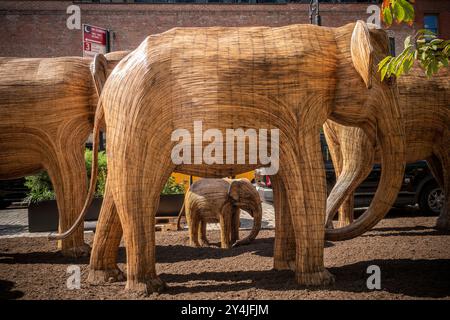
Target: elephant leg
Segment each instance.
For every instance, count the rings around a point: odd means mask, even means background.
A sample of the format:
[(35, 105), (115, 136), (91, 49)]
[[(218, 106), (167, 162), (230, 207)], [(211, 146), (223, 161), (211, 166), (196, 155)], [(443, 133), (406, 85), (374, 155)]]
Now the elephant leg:
[(296, 249), (295, 270), (297, 283), (301, 285), (327, 285), (334, 282), (334, 276), (325, 269), (323, 256), (324, 256), (325, 231), (326, 185), (325, 173), (320, 140), (320, 126), (305, 128), (299, 132), (299, 139), (298, 143), (286, 141), (286, 145), (282, 145), (280, 157), (282, 158), (280, 172), (288, 197), (288, 203), (291, 215), (291, 222), (294, 230)]
[(207, 223), (205, 220), (201, 220), (200, 223), (199, 230), (199, 234), (200, 244), (203, 246), (208, 246), (210, 245), (208, 240), (207, 237)]
[[(336, 180), (340, 175), (342, 171), (343, 165), (342, 161), (343, 161), (342, 151), (340, 145), (338, 130), (335, 126), (333, 121), (327, 120), (323, 126), (323, 130), (326, 141), (328, 148), (328, 152), (330, 155), (332, 162), (335, 174)], [(327, 214), (326, 221), (326, 228), (334, 228), (333, 224), (333, 220), (335, 213), (334, 211), (331, 218)], [(328, 198), (327, 201), (328, 204)]]
[(442, 165), (439, 158), (434, 154), (433, 155), (426, 159), (428, 165), (435, 179), (440, 187), (444, 190), (444, 179), (443, 174), (444, 176)]
[(231, 244), (237, 243), (235, 242), (239, 240), (240, 216), (240, 209), (236, 207), (234, 207), (232, 208), (232, 212), (231, 223), (232, 221), (231, 230)]
[(337, 227), (340, 228), (344, 227), (354, 222), (354, 192), (350, 192), (339, 208), (338, 215), (338, 222)]
[[(76, 220), (83, 207), (87, 191), (87, 179), (84, 156), (84, 148), (81, 147), (70, 150), (64, 150), (50, 158), (50, 162), (45, 165), (53, 186), (55, 193), (58, 207), (59, 217), (59, 232), (63, 232), (69, 229)], [(90, 252), (90, 246), (84, 243), (84, 228), (82, 223), (74, 233), (67, 238), (63, 240), (58, 241), (58, 247), (65, 256), (73, 257), (88, 256)]]
[(92, 284), (98, 284), (106, 282), (121, 281), (125, 280), (125, 274), (117, 267), (117, 259), (118, 251), (123, 232), (113, 199), (111, 191), (107, 184), (105, 188), (105, 192), (99, 218), (96, 229), (90, 261), (90, 268), (88, 278), (88, 282)]
[(450, 154), (448, 147), (439, 148), (434, 156), (430, 157), (428, 160), (428, 162), (432, 172), (443, 191), (445, 196), (443, 206), (440, 213), (436, 223), (436, 228), (440, 230), (450, 230), (450, 213), (449, 209), (450, 205)]
[(272, 187), (273, 185), (275, 220), (275, 233), (274, 256), (274, 269), (277, 270), (289, 270), (287, 269), (295, 270), (296, 245), (294, 232), (291, 221), (291, 216), (286, 190), (282, 180), (280, 174), (271, 176)]
[[(154, 153), (146, 154), (139, 147), (128, 144), (126, 153), (120, 149), (115, 151), (113, 141), (112, 153), (116, 157), (110, 157), (108, 177), (108, 183), (112, 193), (123, 231), (127, 257), (127, 280), (126, 289), (147, 294), (154, 292), (159, 292), (166, 286), (157, 275), (155, 265), (155, 216), (159, 201), (160, 193), (164, 185), (174, 168), (165, 161), (170, 157), (170, 152), (158, 152), (158, 156)], [(158, 150), (159, 146), (148, 146), (148, 150)], [(145, 163), (152, 163), (152, 168), (145, 167)], [(131, 153), (132, 157), (118, 156)]]
[[(199, 213), (190, 211), (189, 218), (190, 219), (189, 223), (189, 227), (190, 245), (196, 247), (200, 247), (199, 238), (199, 229), (201, 221), (199, 217)], [(186, 218), (188, 218), (188, 215), (186, 210)]]
[(222, 213), (219, 216), (221, 217), (219, 218), (221, 233), (221, 248), (228, 249), (232, 246), (230, 242), (231, 238), (231, 212), (227, 212), (232, 209), (231, 208), (229, 209), (224, 209)]
[(185, 209), (185, 216), (186, 222), (188, 226), (189, 239), (189, 243), (192, 247), (193, 243), (194, 236), (192, 232), (193, 224), (191, 212), (191, 210), (189, 206), (186, 206)]

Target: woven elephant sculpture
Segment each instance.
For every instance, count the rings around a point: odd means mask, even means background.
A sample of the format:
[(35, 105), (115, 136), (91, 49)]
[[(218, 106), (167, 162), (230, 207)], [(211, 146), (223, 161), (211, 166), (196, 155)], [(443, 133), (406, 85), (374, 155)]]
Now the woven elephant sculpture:
[[(119, 52), (107, 57), (99, 56), (95, 60), (78, 57), (44, 58), (25, 59), (21, 58), (0, 58), (0, 179), (14, 179), (34, 174), (41, 170), (47, 170), (55, 191), (59, 214), (59, 231), (66, 231), (74, 223), (83, 207), (87, 190), (87, 179), (84, 155), (84, 144), (92, 131), (94, 115), (98, 99), (95, 84), (104, 84), (107, 74), (107, 67), (112, 68), (125, 54)], [(68, 238), (57, 244), (64, 255), (77, 256), (88, 254), (90, 249), (83, 241), (83, 228), (80, 227)]]
[[(445, 194), (445, 200), (436, 225), (438, 229), (450, 230), (449, 202), (450, 197), (450, 78), (448, 69), (444, 69), (431, 79), (427, 79), (420, 67), (414, 67), (409, 74), (403, 76), (398, 79), (399, 104), (403, 117), (403, 124), (405, 128), (405, 162), (413, 162), (426, 159), (432, 172)], [(332, 228), (332, 221), (339, 207), (339, 218), (338, 227), (345, 227), (353, 222), (353, 193), (356, 188), (368, 175), (372, 169), (373, 163), (379, 163), (381, 159), (380, 151), (375, 140), (370, 138), (360, 128), (343, 126), (330, 120), (324, 124), (324, 132), (336, 172), (337, 181), (327, 200), (327, 225)], [(334, 240), (341, 240), (339, 229), (335, 229)]]
[[(258, 192), (248, 179), (202, 179), (193, 183), (185, 195), (184, 205), (187, 223), (189, 227), (190, 242), (192, 246), (209, 245), (206, 235), (206, 231), (207, 223), (220, 223), (221, 233), (221, 248), (227, 248), (247, 244), (254, 240), (258, 234), (261, 227), (262, 213), (261, 200)], [(252, 230), (246, 238), (239, 240), (240, 215), (240, 209), (249, 213), (254, 219)]]
[[(253, 128), (279, 131), (279, 144), (270, 139), (270, 146), (279, 152), (279, 169), (273, 177), (276, 223), (274, 269), (294, 269), (297, 283), (304, 285), (325, 285), (334, 282), (334, 277), (324, 268), (323, 253), (325, 238), (326, 181), (320, 141), (320, 129), (328, 117), (347, 125), (359, 126), (370, 132), (376, 132), (383, 156), (382, 178), (375, 199), (365, 216), (383, 216), (392, 204), (401, 185), (404, 168), (403, 131), (394, 83), (380, 81), (376, 64), (389, 53), (387, 34), (383, 31), (359, 21), (339, 28), (329, 28), (310, 25), (294, 25), (278, 28), (260, 27), (238, 28), (177, 28), (147, 38), (140, 46), (117, 65), (104, 85), (95, 123), (106, 122), (108, 173), (105, 196), (91, 254), (89, 281), (102, 283), (121, 273), (116, 264), (117, 250), (123, 232), (127, 255), (127, 289), (149, 293), (165, 287), (155, 270), (155, 216), (160, 192), (172, 171), (213, 178), (235, 175), (266, 165), (265, 161), (239, 163), (226, 161), (200, 162), (194, 160), (207, 142), (195, 140), (196, 123), (202, 123), (203, 132), (225, 133), (228, 129)], [(179, 164), (171, 160), (171, 155), (178, 142), (195, 150), (182, 155), (191, 159)], [(174, 141), (170, 138), (177, 129), (185, 132), (186, 140)], [(357, 223), (349, 230), (352, 234), (366, 232)], [(249, 148), (244, 148), (245, 160), (250, 158)], [(94, 125), (94, 137), (98, 136), (99, 125)], [(188, 139), (190, 132), (194, 132), (194, 141)], [(61, 239), (70, 233), (66, 233), (55, 238)]]

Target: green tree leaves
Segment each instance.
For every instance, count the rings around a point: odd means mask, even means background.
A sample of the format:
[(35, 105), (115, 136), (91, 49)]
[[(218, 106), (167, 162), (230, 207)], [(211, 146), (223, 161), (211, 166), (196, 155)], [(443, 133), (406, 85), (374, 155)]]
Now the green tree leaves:
[(388, 27), (393, 23), (394, 19), (398, 23), (406, 22), (411, 26), (414, 21), (414, 16), (415, 18), (414, 9), (412, 5), (414, 1), (402, 0), (383, 0), (382, 7), (381, 17)]
[(449, 63), (450, 44), (450, 40), (439, 39), (431, 32), (427, 30), (419, 30), (412, 39), (411, 35), (405, 39), (404, 49), (397, 57), (388, 56), (381, 61), (378, 66), (378, 71), (381, 72), (381, 79), (383, 80), (392, 76), (398, 77), (404, 73), (408, 73), (416, 59), (424, 70), (427, 76), (430, 77), (439, 71), (440, 68), (444, 67), (448, 67)]
[[(381, 61), (378, 66), (378, 70), (381, 74), (381, 79), (383, 80), (392, 76), (398, 77), (405, 73), (408, 73), (415, 61), (418, 61), (428, 77), (438, 72), (441, 67), (448, 67), (449, 63), (450, 47), (450, 41), (437, 38), (434, 33), (428, 30), (422, 29), (417, 32), (413, 37), (410, 36), (405, 39), (404, 45), (404, 49), (397, 57), (388, 56)], [(383, 0), (382, 7), (381, 18), (388, 27), (393, 24), (394, 19), (398, 23), (404, 22), (412, 25), (414, 21), (414, 9), (412, 5), (413, 0)]]

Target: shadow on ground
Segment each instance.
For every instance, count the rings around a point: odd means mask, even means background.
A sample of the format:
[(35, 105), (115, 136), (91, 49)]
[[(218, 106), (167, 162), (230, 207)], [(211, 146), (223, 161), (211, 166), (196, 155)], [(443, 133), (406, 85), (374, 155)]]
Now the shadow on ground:
[[(245, 245), (229, 249), (220, 249), (220, 243), (211, 243), (211, 246), (198, 248), (185, 245), (180, 245), (156, 246), (156, 261), (159, 263), (172, 263), (186, 261), (210, 259), (219, 259), (238, 256), (247, 252), (251, 252), (257, 255), (265, 257), (273, 257), (273, 249), (274, 237), (255, 239), (250, 245)], [(3, 264), (89, 264), (89, 257), (72, 258), (63, 256), (60, 252), (55, 251), (49, 252), (42, 252), (12, 253), (4, 252), (0, 252), (0, 265)], [(126, 263), (126, 252), (124, 247), (120, 247), (117, 263)], [(326, 242), (325, 247), (335, 246), (332, 242)]]
[(65, 257), (59, 252), (38, 252), (16, 253), (10, 253), (0, 252), (0, 264), (89, 264), (89, 257), (85, 257), (75, 258)]
[[(369, 265), (378, 265), (381, 270), (381, 281), (382, 291), (420, 298), (438, 298), (450, 296), (450, 279), (447, 275), (450, 265), (450, 260), (446, 259), (428, 260), (419, 260), (401, 259), (399, 260), (378, 260), (366, 261), (329, 269), (336, 277), (336, 282), (333, 286), (318, 288), (308, 287), (308, 291), (317, 291), (321, 290), (351, 292), (374, 292), (366, 287), (367, 275), (366, 270)], [(307, 289), (294, 283), (294, 273), (290, 271), (265, 270), (260, 271), (214, 272), (193, 273), (185, 274), (160, 274), (160, 278), (170, 285), (165, 293), (170, 294), (206, 292), (223, 292), (236, 291), (254, 288), (273, 291), (296, 290)], [(186, 286), (186, 283), (196, 281), (204, 283), (211, 281), (218, 284)]]
[(9, 300), (18, 299), (24, 296), (24, 295), (23, 291), (13, 290), (14, 286), (14, 283), (10, 281), (4, 280), (0, 280), (0, 300)]

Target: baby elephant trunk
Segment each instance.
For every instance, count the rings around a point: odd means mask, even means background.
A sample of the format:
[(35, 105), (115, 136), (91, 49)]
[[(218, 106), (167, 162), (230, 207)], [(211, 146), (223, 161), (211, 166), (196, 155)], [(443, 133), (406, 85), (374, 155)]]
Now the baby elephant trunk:
[(258, 204), (251, 207), (248, 211), (253, 217), (253, 225), (252, 229), (250, 233), (246, 238), (236, 241), (233, 245), (233, 247), (244, 245), (251, 243), (257, 236), (261, 228), (262, 216), (262, 209), (260, 201)]

